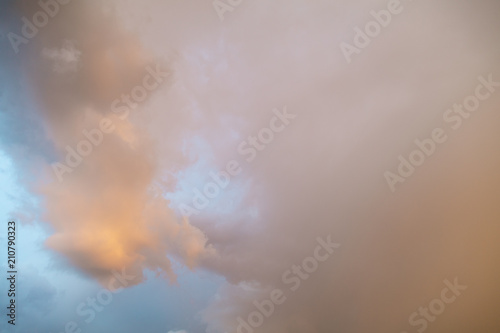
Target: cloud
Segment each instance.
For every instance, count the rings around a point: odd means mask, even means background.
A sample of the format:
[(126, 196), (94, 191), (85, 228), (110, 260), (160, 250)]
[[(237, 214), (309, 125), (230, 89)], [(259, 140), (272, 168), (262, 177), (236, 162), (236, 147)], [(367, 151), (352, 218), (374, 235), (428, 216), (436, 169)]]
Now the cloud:
[(60, 49), (54, 48), (55, 49), (44, 48), (41, 55), (52, 62), (52, 66), (55, 72), (60, 73), (75, 72), (77, 71), (81, 55), (81, 51), (76, 48), (76, 44), (74, 41), (64, 40), (62, 45)]
[[(227, 281), (203, 314), (209, 332), (235, 331), (238, 316), (244, 317), (256, 309), (253, 302), (265, 299), (274, 287), (286, 292), (287, 301), (259, 328), (263, 332), (383, 332), (408, 330), (408, 315), (437, 296), (444, 279), (458, 276), (470, 287), (455, 309), (432, 325), (439, 331), (492, 331), (497, 326), (495, 315), (491, 310), (498, 295), (498, 241), (498, 207), (493, 198), (498, 197), (498, 113), (494, 113), (498, 100), (492, 99), (472, 117), (463, 132), (447, 132), (451, 139), (393, 196), (382, 175), (403, 154), (411, 152), (415, 138), (425, 138), (435, 127), (443, 126), (442, 111), (460, 101), (476, 86), (476, 77), (498, 71), (499, 49), (492, 31), (498, 31), (498, 5), (489, 0), (478, 6), (450, 1), (440, 3), (406, 2), (406, 9), (348, 65), (338, 45), (353, 38), (355, 26), (368, 22), (370, 10), (387, 7), (387, 1), (359, 1), (347, 4), (329, 1), (287, 1), (242, 3), (221, 23), (210, 2), (196, 4), (177, 1), (127, 2), (102, 11), (100, 6), (77, 4), (38, 37), (47, 49), (60, 49), (63, 40), (76, 40), (80, 54), (78, 71), (67, 77), (40, 66), (44, 59), (31, 59), (36, 65), (28, 69), (40, 108), (37, 114), (43, 121), (43, 136), (52, 146), (55, 157), (37, 163), (46, 174), (33, 188), (45, 199), (46, 219), (54, 231), (46, 243), (76, 267), (104, 283), (115, 270), (125, 269), (143, 281), (143, 270), (150, 269), (175, 278), (171, 257), (190, 267), (201, 267), (224, 277)], [(209, 181), (209, 172), (220, 170), (233, 158), (241, 162), (243, 171), (205, 212), (188, 220), (179, 219), (172, 204), (192, 199), (193, 189)], [(65, 146), (76, 146), (84, 129), (95, 128), (102, 117), (109, 117), (117, 127), (61, 184), (51, 178), (49, 162), (65, 160)], [(141, 82), (147, 66), (159, 57), (173, 76), (123, 121), (109, 110), (111, 102)], [(272, 109), (284, 105), (299, 117), (249, 165), (237, 151), (238, 144), (268, 124)], [(292, 293), (282, 274), (311, 254), (318, 236), (329, 235), (343, 247)]]
[[(148, 66), (155, 66), (154, 57), (143, 48), (134, 35), (120, 27), (113, 13), (95, 5), (99, 2), (73, 3), (63, 9), (45, 29), (41, 29), (32, 48), (44, 46), (41, 51), (22, 54), (21, 62), (34, 64), (26, 70), (37, 103), (33, 117), (41, 118), (42, 128), (33, 129), (51, 148), (53, 154), (39, 154), (35, 160), (40, 177), (25, 184), (42, 198), (43, 219), (52, 227), (52, 235), (46, 240), (46, 245), (79, 270), (95, 278), (106, 286), (115, 271), (124, 271), (136, 277), (135, 284), (144, 279), (144, 270), (149, 269), (175, 282), (176, 276), (171, 264), (171, 258), (181, 261), (191, 268), (195, 268), (201, 258), (215, 254), (208, 245), (206, 236), (187, 221), (174, 216), (165, 199), (150, 189), (160, 166), (150, 135), (133, 122), (133, 115), (123, 118), (111, 110), (112, 102), (143, 82)], [(50, 164), (58, 162), (66, 163), (67, 147), (73, 147), (86, 138), (82, 132), (98, 128), (102, 118), (110, 119), (117, 130), (104, 136), (103, 141), (70, 173), (65, 174), (64, 182), (57, 182)], [(140, 106), (129, 111), (141, 112), (147, 104), (145, 100)], [(52, 70), (44, 65), (48, 60), (53, 64)], [(25, 10), (37, 10), (36, 6)], [(13, 153), (13, 145), (7, 148)], [(21, 168), (29, 166), (18, 163)], [(167, 84), (162, 89), (169, 89)]]

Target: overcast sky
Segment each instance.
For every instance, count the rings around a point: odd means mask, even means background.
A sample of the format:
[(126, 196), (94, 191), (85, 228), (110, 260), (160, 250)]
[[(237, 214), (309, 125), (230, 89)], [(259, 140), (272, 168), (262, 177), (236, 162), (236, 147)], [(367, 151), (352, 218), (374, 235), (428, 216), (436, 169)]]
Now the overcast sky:
[[(500, 44), (498, 39), (500, 6), (499, 1), (323, 0), (163, 0), (123, 1), (107, 0), (35, 1), (1, 0), (0, 7), (0, 218), (17, 221), (18, 289), (16, 326), (9, 325), (3, 310), (0, 332), (246, 333), (337, 332), (497, 332), (499, 303), (500, 133)], [(0, 291), (3, 308), (8, 303), (6, 282)], [(5, 244), (6, 224), (0, 240)], [(6, 258), (0, 266), (6, 272)]]

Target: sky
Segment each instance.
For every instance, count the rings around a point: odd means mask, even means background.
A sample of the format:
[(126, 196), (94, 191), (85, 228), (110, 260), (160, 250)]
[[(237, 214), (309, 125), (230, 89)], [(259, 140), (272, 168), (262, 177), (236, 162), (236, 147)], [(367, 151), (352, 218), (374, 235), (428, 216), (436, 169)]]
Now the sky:
[[(7, 247), (7, 221), (17, 222), (16, 325), (3, 312), (0, 332), (81, 333), (118, 332), (178, 333), (329, 332), (497, 332), (499, 328), (499, 166), (500, 45), (498, 40), (500, 5), (498, 1), (334, 0), (146, 0), (142, 1), (94, 0), (0, 0), (0, 208), (2, 249)], [(9, 303), (8, 284), (4, 278), (0, 295), (3, 310)], [(0, 269), (8, 276), (6, 251)]]

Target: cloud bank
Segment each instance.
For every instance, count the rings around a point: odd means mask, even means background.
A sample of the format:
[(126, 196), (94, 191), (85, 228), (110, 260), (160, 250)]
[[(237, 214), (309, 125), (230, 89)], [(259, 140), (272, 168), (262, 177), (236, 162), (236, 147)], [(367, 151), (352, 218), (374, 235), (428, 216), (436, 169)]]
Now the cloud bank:
[[(44, 137), (53, 151), (39, 162), (46, 178), (32, 187), (44, 197), (47, 221), (54, 230), (46, 246), (62, 254), (71, 264), (103, 282), (123, 266), (141, 281), (144, 268), (160, 272), (173, 280), (172, 257), (191, 267), (200, 267), (225, 277), (227, 282), (203, 314), (208, 332), (235, 332), (260, 301), (270, 297), (270, 291), (279, 287), (287, 298), (259, 328), (259, 332), (362, 332), (415, 331), (408, 318), (412, 313), (440, 295), (444, 280), (457, 278), (469, 287), (437, 320), (427, 323), (434, 331), (490, 331), (498, 328), (494, 305), (498, 302), (498, 207), (494, 198), (498, 197), (498, 96), (492, 95), (458, 132), (445, 126), (442, 112), (463, 100), (477, 85), (477, 76), (491, 74), (500, 82), (499, 49), (494, 32), (499, 30), (496, 16), (500, 8), (493, 0), (470, 4), (464, 1), (403, 2), (405, 9), (348, 65), (339, 44), (353, 41), (356, 29), (373, 19), (369, 11), (387, 8), (387, 1), (246, 1), (226, 14), (222, 23), (210, 2), (171, 1), (119, 2), (104, 6), (98, 1), (71, 4), (45, 28), (26, 55), (26, 71), (39, 107), (35, 114), (42, 119)], [(414, 149), (414, 140), (428, 138), (435, 127), (445, 127), (449, 140), (392, 194), (383, 175)], [(179, 216), (178, 203), (190, 203), (194, 190), (210, 181), (209, 172), (222, 170), (228, 161), (237, 159), (243, 170), (204, 212), (187, 220)], [(60, 183), (54, 176), (49, 163), (65, 160), (66, 146), (76, 147), (84, 129), (97, 128), (102, 117), (108, 117), (117, 128)], [(298, 118), (249, 164), (236, 149), (241, 142), (268, 125), (273, 109), (284, 105)], [(111, 102), (141, 84), (147, 67), (159, 60), (171, 76), (124, 119), (110, 109)], [(318, 237), (330, 236), (343, 246), (292, 291), (282, 277), (285, 272), (312, 254)]]

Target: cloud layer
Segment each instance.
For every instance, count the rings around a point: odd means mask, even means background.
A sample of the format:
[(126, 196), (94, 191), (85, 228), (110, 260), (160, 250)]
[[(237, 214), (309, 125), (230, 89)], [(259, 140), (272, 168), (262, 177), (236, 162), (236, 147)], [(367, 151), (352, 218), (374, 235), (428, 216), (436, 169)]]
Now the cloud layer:
[[(442, 119), (443, 112), (474, 92), (478, 76), (491, 74), (500, 82), (499, 49), (494, 32), (498, 30), (497, 16), (500, 8), (493, 0), (473, 4), (463, 1), (403, 2), (404, 10), (348, 64), (338, 45), (353, 40), (356, 26), (362, 27), (373, 18), (369, 11), (387, 8), (387, 1), (257, 1), (240, 4), (221, 21), (210, 2), (171, 1), (72, 3), (43, 30), (23, 57), (27, 76), (38, 106), (33, 116), (42, 119), (40, 134), (51, 153), (40, 152), (37, 161), (43, 175), (31, 187), (44, 198), (45, 219), (54, 232), (45, 244), (65, 257), (73, 266), (105, 283), (114, 271), (124, 268), (142, 282), (146, 268), (175, 279), (172, 260), (178, 260), (190, 268), (200, 267), (224, 277), (227, 281), (203, 314), (208, 332), (235, 332), (239, 317), (246, 318), (275, 287), (283, 290), (287, 299), (260, 328), (260, 332), (397, 332), (414, 330), (407, 321), (410, 314), (439, 296), (444, 280), (457, 278), (469, 288), (431, 326), (436, 332), (497, 330), (498, 326), (494, 310), (499, 298), (498, 279), (498, 191), (498, 95), (494, 95), (466, 120), (461, 130), (452, 130)], [(383, 175), (398, 168), (398, 155), (408, 156), (415, 148), (414, 140), (428, 138), (435, 127), (444, 128), (449, 139), (392, 194)], [(242, 170), (201, 214), (182, 219), (177, 205), (191, 202), (196, 189), (211, 181), (209, 172), (223, 170), (229, 160), (237, 160)], [(65, 161), (67, 146), (74, 147), (84, 138), (83, 131), (98, 127), (102, 118), (108, 118), (116, 128), (59, 183), (49, 163)], [(274, 109), (284, 107), (298, 117), (249, 163), (238, 151), (238, 145), (268, 125)], [(343, 246), (293, 291), (283, 280), (283, 273), (313, 254), (318, 237), (328, 236)], [(110, 108), (113, 101), (142, 84), (148, 67), (160, 63), (170, 76), (124, 117)]]

